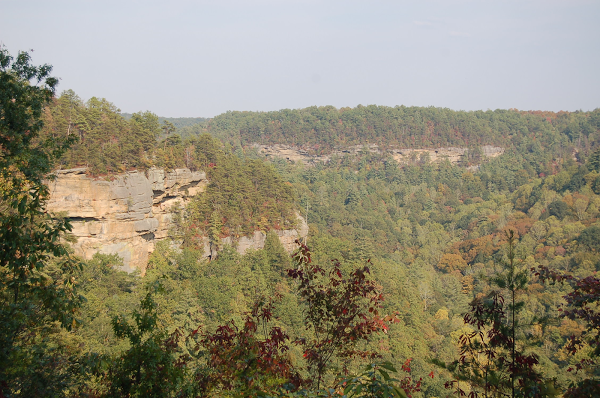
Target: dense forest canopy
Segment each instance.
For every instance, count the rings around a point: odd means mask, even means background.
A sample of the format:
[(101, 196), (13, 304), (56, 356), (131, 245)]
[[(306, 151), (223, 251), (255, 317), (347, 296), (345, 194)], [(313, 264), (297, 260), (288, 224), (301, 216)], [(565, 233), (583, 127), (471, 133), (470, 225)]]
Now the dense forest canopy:
[[(271, 112), (228, 112), (206, 121), (192, 124), (193, 118), (159, 118), (150, 112), (140, 112), (123, 117), (116, 106), (104, 99), (93, 98), (84, 103), (73, 91), (66, 91), (47, 108), (44, 120), (46, 133), (51, 135), (72, 134), (78, 135), (80, 140), (60, 162), (66, 167), (87, 164), (96, 173), (117, 172), (130, 168), (143, 168), (152, 165), (169, 168), (180, 167), (199, 167), (184, 150), (189, 139), (206, 132), (228, 144), (231, 151), (241, 154), (242, 149), (254, 143), (269, 145), (283, 144), (305, 148), (316, 154), (328, 153), (336, 148), (376, 143), (381, 149), (459, 147), (469, 148), (471, 159), (477, 163), (481, 145), (496, 145), (531, 159), (530, 164), (539, 172), (553, 175), (556, 169), (552, 162), (574, 156), (586, 157), (597, 144), (600, 125), (600, 108), (590, 112), (553, 112), (505, 110), (464, 112), (432, 107), (411, 107), (359, 106), (355, 108), (313, 107), (302, 109)], [(98, 148), (109, 156), (99, 156)]]
[[(600, 111), (567, 113), (506, 111), (464, 112), (435, 108), (361, 106), (354, 108), (315, 107), (274, 112), (228, 112), (201, 124), (181, 126), (145, 111), (124, 118), (114, 104), (96, 97), (84, 102), (70, 90), (54, 99), (55, 80), (48, 80), (49, 68), (27, 69), (28, 57), (20, 54), (15, 68), (9, 55), (1, 50), (0, 203), (1, 258), (0, 394), (4, 396), (161, 396), (354, 396), (439, 397), (466, 394), (544, 397), (559, 396), (593, 396), (598, 393), (598, 319), (600, 255)], [(119, 256), (98, 254), (90, 261), (75, 260), (67, 248), (69, 221), (57, 214), (53, 219), (42, 209), (48, 193), (43, 180), (53, 167), (86, 167), (96, 178), (134, 169), (186, 167), (206, 171), (211, 184), (174, 217), (173, 239), (160, 242), (151, 256), (145, 278), (119, 271)], [(278, 159), (267, 161), (251, 148), (252, 143), (299, 145), (319, 154), (340, 146), (373, 143), (383, 148), (457, 146), (468, 147), (475, 170), (445, 160), (436, 164), (420, 158), (401, 165), (384, 151), (332, 157), (330, 161), (310, 167)], [(228, 246), (212, 262), (204, 259), (196, 238), (201, 234), (216, 242), (225, 235), (242, 235), (258, 230), (267, 232), (264, 248), (241, 255)], [(294, 227), (296, 210), (310, 223), (309, 247), (302, 245), (293, 259), (284, 251), (272, 228)], [(486, 160), (476, 149), (485, 143), (506, 147), (504, 155)]]
[[(168, 126), (172, 125), (171, 128), (175, 129), (178, 135), (183, 138), (186, 138), (191, 135), (195, 135), (199, 134), (205, 130), (206, 123), (211, 119), (199, 117), (179, 117), (181, 118), (163, 117), (158, 116), (159, 123)], [(130, 120), (133, 116), (133, 114), (127, 113), (120, 113), (126, 120)]]
[[(169, 117), (162, 117), (158, 117), (160, 123), (163, 123), (165, 121), (169, 122), (174, 125), (175, 128), (181, 128), (203, 123), (209, 120), (208, 118), (198, 117), (181, 117), (177, 118)], [(132, 118), (133, 114), (129, 113), (125, 113), (121, 112), (120, 115), (127, 120)]]
[(444, 108), (399, 106), (393, 107), (371, 105), (367, 106), (360, 105), (354, 108), (314, 107), (292, 110), (288, 109), (272, 112), (246, 112), (232, 111), (216, 116), (208, 122), (208, 131), (220, 139), (231, 142), (271, 144), (284, 144), (302, 147), (322, 153), (342, 146), (376, 144), (383, 148), (429, 148), (455, 146), (462, 147), (474, 147), (484, 145), (495, 145), (504, 146), (510, 143), (515, 146), (532, 145), (537, 141), (568, 145), (568, 142), (576, 142), (578, 146), (587, 147), (589, 136), (600, 129), (600, 108), (590, 112), (549, 112), (508, 110), (482, 111), (456, 111)]
[(133, 170), (146, 170), (151, 167), (164, 168), (168, 170), (186, 167), (193, 171), (200, 170), (205, 171), (210, 182), (206, 194), (193, 201), (193, 209), (189, 214), (184, 234), (189, 241), (194, 234), (211, 232), (211, 241), (218, 241), (219, 237), (248, 235), (256, 230), (283, 229), (296, 225), (297, 218), (294, 212), (295, 200), (292, 187), (280, 178), (272, 167), (256, 160), (241, 158), (226, 148), (217, 140), (206, 134), (193, 134), (184, 140), (176, 132), (177, 128), (168, 121), (161, 124), (158, 117), (150, 112), (133, 113), (127, 120), (122, 116), (116, 106), (104, 99), (92, 98), (84, 103), (73, 91), (66, 91), (58, 98), (53, 100), (45, 110), (42, 137), (76, 137), (77, 141), (71, 147), (56, 163), (56, 167), (63, 168), (86, 167), (91, 176), (100, 176)]

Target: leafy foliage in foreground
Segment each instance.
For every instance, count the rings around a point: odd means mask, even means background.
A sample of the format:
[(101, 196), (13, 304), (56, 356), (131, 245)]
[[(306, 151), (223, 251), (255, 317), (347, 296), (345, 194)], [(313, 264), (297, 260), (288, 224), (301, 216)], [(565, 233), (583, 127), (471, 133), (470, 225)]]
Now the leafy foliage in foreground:
[[(69, 144), (69, 139), (58, 142), (50, 138), (40, 139), (39, 135), (42, 125), (40, 118), (46, 103), (51, 100), (58, 80), (50, 76), (50, 65), (32, 66), (28, 53), (20, 52), (14, 60), (5, 49), (0, 46), (0, 395), (10, 395), (16, 393), (33, 396), (46, 394), (54, 388), (68, 388), (73, 376), (69, 373), (70, 353), (62, 350), (66, 344), (58, 326), (69, 329), (77, 324), (75, 312), (82, 298), (76, 293), (72, 277), (77, 265), (60, 239), (71, 227), (68, 220), (51, 218), (43, 209), (49, 193), (43, 179), (51, 172), (52, 159), (60, 155)], [(53, 367), (58, 365), (62, 370), (54, 372)], [(36, 381), (33, 373), (40, 375)]]
[[(490, 292), (487, 296), (474, 299), (470, 310), (464, 317), (465, 324), (471, 326), (476, 330), (462, 335), (459, 340), (460, 348), (460, 358), (452, 367), (458, 380), (466, 380), (473, 396), (504, 395), (509, 396), (538, 397), (544, 395), (541, 387), (544, 383), (536, 365), (540, 364), (536, 353), (526, 352), (527, 347), (524, 343), (520, 316), (525, 304), (519, 296), (523, 296), (529, 281), (529, 270), (525, 267), (519, 267), (515, 262), (515, 232), (511, 230), (506, 232), (507, 244), (507, 260), (503, 265), (503, 270), (491, 280), (499, 290)], [(457, 384), (457, 390), (461, 393), (465, 392)], [(504, 303), (506, 297), (509, 303)]]
[(572, 356), (583, 351), (588, 354), (568, 369), (569, 373), (573, 371), (585, 375), (580, 381), (571, 384), (567, 390), (565, 396), (571, 398), (597, 396), (600, 392), (600, 279), (596, 276), (590, 276), (583, 278), (578, 278), (569, 273), (560, 272), (541, 265), (539, 268), (534, 270), (541, 280), (547, 283), (566, 283), (572, 286), (572, 291), (564, 296), (566, 304), (561, 310), (561, 317), (566, 319), (582, 321), (584, 326), (578, 335), (574, 334), (568, 337), (566, 349)]
[(387, 323), (394, 319), (390, 317), (378, 317), (383, 297), (374, 281), (367, 278), (370, 271), (368, 266), (356, 269), (347, 277), (343, 277), (340, 261), (334, 261), (326, 276), (326, 270), (313, 262), (308, 247), (299, 242), (300, 248), (294, 257), (298, 268), (289, 270), (289, 276), (300, 284), (297, 286), (299, 296), (306, 306), (305, 313), (306, 327), (313, 337), (309, 339), (304, 338), (297, 340), (304, 349), (304, 357), (307, 362), (307, 369), (318, 389), (322, 385), (326, 370), (332, 358), (336, 357), (346, 361), (356, 357), (374, 359), (379, 354), (356, 348), (362, 342), (369, 339), (373, 333), (387, 330)]
[[(112, 328), (117, 338), (129, 340), (129, 348), (118, 355), (104, 355), (105, 369), (96, 370), (97, 386), (89, 388), (94, 394), (104, 396), (283, 396), (293, 395), (301, 396), (308, 391), (321, 391), (326, 371), (332, 371), (335, 357), (343, 359), (347, 365), (352, 358), (372, 359), (375, 354), (369, 355), (355, 347), (365, 342), (380, 329), (387, 329), (388, 319), (380, 318), (375, 310), (383, 298), (373, 281), (368, 278), (368, 267), (355, 270), (348, 279), (344, 279), (339, 264), (331, 266), (328, 292), (323, 294), (320, 277), (324, 276), (324, 269), (312, 263), (309, 249), (302, 245), (302, 254), (296, 258), (296, 269), (289, 272), (303, 281), (297, 287), (306, 303), (304, 315), (306, 324), (312, 324), (297, 341), (303, 341), (304, 354), (301, 360), (291, 355), (290, 337), (278, 323), (277, 308), (285, 299), (282, 294), (275, 294), (275, 301), (259, 297), (244, 315), (241, 325), (233, 320), (217, 326), (214, 331), (204, 330), (201, 324), (188, 332), (176, 327), (170, 334), (160, 325), (159, 298), (172, 274), (165, 274), (147, 286), (148, 292), (131, 316), (117, 316), (112, 319)], [(419, 384), (413, 386), (410, 377), (403, 380), (394, 388), (394, 381), (388, 377), (380, 385), (386, 385), (393, 391), (418, 391)], [(327, 383), (336, 394), (343, 387), (339, 379), (328, 379)], [(330, 314), (325, 319), (317, 320), (315, 315), (326, 312)], [(349, 379), (346, 383), (349, 387), (359, 382)], [(371, 383), (371, 391), (376, 383)]]
[(242, 327), (238, 327), (233, 321), (218, 327), (214, 333), (204, 333), (200, 339), (199, 344), (206, 359), (206, 366), (199, 368), (194, 377), (202, 396), (227, 391), (233, 395), (254, 396), (276, 395), (281, 389), (296, 390), (305, 382), (287, 356), (289, 337), (280, 327), (272, 325), (275, 301), (261, 298), (254, 303), (251, 311), (247, 313)]

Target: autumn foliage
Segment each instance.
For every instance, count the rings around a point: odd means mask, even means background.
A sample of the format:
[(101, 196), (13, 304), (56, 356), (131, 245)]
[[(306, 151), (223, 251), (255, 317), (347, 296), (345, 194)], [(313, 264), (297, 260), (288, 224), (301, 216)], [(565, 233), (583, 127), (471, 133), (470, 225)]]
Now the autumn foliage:
[(345, 361), (358, 357), (365, 359), (377, 358), (377, 353), (361, 349), (359, 343), (366, 341), (375, 333), (387, 330), (389, 322), (394, 321), (394, 317), (380, 316), (379, 312), (383, 299), (379, 286), (369, 277), (370, 271), (368, 266), (356, 269), (347, 277), (343, 275), (339, 261), (335, 260), (328, 272), (320, 266), (312, 262), (310, 249), (298, 240), (300, 247), (294, 257), (297, 268), (289, 270), (289, 276), (298, 282), (298, 293), (305, 305), (306, 328), (311, 332), (311, 337), (300, 339), (296, 342), (303, 347), (309, 373), (318, 387), (322, 382), (331, 360), (335, 358)]
[(567, 352), (572, 355), (586, 349), (591, 350), (589, 357), (582, 359), (567, 371), (583, 374), (583, 379), (577, 383), (572, 384), (566, 391), (565, 397), (574, 398), (596, 396), (600, 396), (600, 365), (599, 361), (600, 355), (600, 279), (594, 275), (583, 278), (578, 278), (568, 273), (556, 271), (544, 266), (540, 266), (536, 269), (531, 270), (544, 282), (553, 284), (558, 282), (571, 285), (572, 291), (564, 296), (566, 304), (559, 309), (563, 318), (573, 321), (580, 321), (585, 325), (580, 334), (570, 336), (566, 345)]
[(285, 385), (288, 389), (295, 390), (302, 384), (302, 379), (291, 363), (287, 354), (289, 337), (280, 327), (268, 325), (273, 317), (274, 301), (261, 298), (255, 302), (251, 311), (246, 314), (246, 318), (242, 327), (237, 327), (233, 321), (221, 326), (213, 333), (205, 333), (200, 340), (198, 349), (203, 351), (207, 361), (206, 366), (195, 376), (203, 396), (212, 391), (235, 391), (246, 396), (256, 396), (260, 394), (273, 393)]

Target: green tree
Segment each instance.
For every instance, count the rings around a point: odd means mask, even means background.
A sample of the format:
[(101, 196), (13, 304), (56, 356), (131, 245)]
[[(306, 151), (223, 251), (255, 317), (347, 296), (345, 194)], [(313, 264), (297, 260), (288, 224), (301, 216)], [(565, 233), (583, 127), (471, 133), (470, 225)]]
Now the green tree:
[(280, 276), (284, 276), (290, 265), (290, 257), (282, 245), (277, 235), (274, 231), (268, 231), (266, 237), (264, 248), (263, 248), (266, 254), (268, 263), (272, 272), (274, 272)]
[(594, 171), (600, 172), (600, 149), (599, 149), (592, 153), (588, 159), (588, 165), (591, 170), (596, 170)]
[(596, 251), (600, 251), (600, 226), (594, 225), (584, 229), (581, 233), (577, 240), (578, 243), (592, 250)]
[(123, 316), (113, 317), (112, 324), (115, 335), (119, 338), (126, 338), (130, 344), (130, 348), (121, 355), (111, 361), (110, 369), (104, 376), (108, 391), (104, 396), (111, 397), (168, 397), (177, 396), (182, 390), (186, 374), (186, 365), (188, 357), (182, 354), (179, 345), (179, 340), (184, 336), (177, 328), (173, 333), (169, 334), (157, 327), (158, 321), (157, 304), (154, 299), (154, 295), (163, 291), (162, 285), (158, 281), (149, 287), (149, 291), (141, 302), (139, 310), (134, 310), (132, 315), (133, 323)]
[[(72, 228), (66, 219), (53, 219), (43, 209), (49, 193), (45, 181), (49, 176), (53, 162), (72, 141), (71, 136), (61, 142), (53, 137), (42, 139), (38, 136), (42, 126), (41, 117), (44, 107), (53, 97), (58, 80), (50, 76), (51, 65), (34, 66), (30, 64), (30, 54), (20, 51), (15, 60), (4, 48), (0, 48), (0, 365), (0, 395), (38, 395), (40, 391), (28, 391), (21, 373), (24, 369), (19, 365), (32, 360), (31, 344), (35, 344), (36, 338), (45, 334), (52, 323), (58, 321), (64, 328), (71, 328), (76, 322), (74, 314), (82, 299), (75, 292), (72, 276), (77, 264), (69, 257), (67, 249), (61, 242), (61, 237)], [(52, 395), (52, 385), (47, 385), (42, 395)], [(35, 362), (40, 363), (44, 361), (45, 352)]]
[(561, 220), (569, 213), (568, 205), (564, 202), (561, 200), (556, 200), (548, 205), (548, 213), (550, 216), (554, 216)]

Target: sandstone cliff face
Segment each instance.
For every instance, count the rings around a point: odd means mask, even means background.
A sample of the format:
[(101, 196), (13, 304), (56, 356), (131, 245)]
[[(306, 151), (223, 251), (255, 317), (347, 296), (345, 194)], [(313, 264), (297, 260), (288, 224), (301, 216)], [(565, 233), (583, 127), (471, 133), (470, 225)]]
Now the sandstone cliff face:
[[(154, 249), (155, 243), (159, 240), (167, 238), (171, 224), (173, 206), (177, 204), (183, 206), (191, 197), (204, 191), (208, 182), (204, 172), (193, 172), (188, 169), (178, 169), (168, 172), (156, 168), (143, 172), (134, 171), (115, 176), (111, 181), (87, 177), (85, 168), (56, 171), (57, 178), (49, 184), (51, 196), (47, 205), (47, 210), (54, 213), (63, 212), (70, 218), (73, 226), (73, 234), (78, 238), (77, 243), (73, 245), (76, 253), (86, 259), (90, 259), (97, 252), (105, 254), (118, 254), (123, 260), (123, 269), (128, 272), (138, 269), (144, 274), (149, 255)], [(252, 237), (242, 237), (236, 243), (230, 238), (224, 238), (223, 243), (236, 245), (239, 252), (243, 253), (249, 249), (259, 249), (263, 247), (266, 235), (258, 230)], [(294, 240), (306, 236), (309, 230), (302, 218), (301, 227), (295, 230), (277, 232), (284, 247), (289, 251), (294, 249)], [(214, 256), (207, 244), (205, 248), (205, 256)]]
[[(347, 155), (357, 155), (366, 148), (370, 153), (382, 153), (378, 145), (374, 144), (349, 146), (345, 148), (339, 148), (335, 150), (329, 155), (317, 156), (311, 155), (305, 150), (287, 145), (269, 145), (252, 144), (256, 149), (267, 157), (278, 157), (291, 161), (298, 162), (310, 165), (322, 162), (326, 163), (330, 160), (332, 155), (340, 156)], [(438, 162), (444, 159), (448, 159), (452, 163), (459, 163), (467, 152), (467, 148), (453, 147), (429, 149), (391, 149), (387, 151), (397, 162), (402, 164), (407, 163), (413, 158), (418, 159), (423, 155), (427, 155), (430, 162)], [(482, 154), (489, 159), (504, 154), (504, 148), (488, 145), (480, 147)]]
[[(287, 230), (275, 230), (274, 232), (277, 234), (282, 245), (287, 252), (291, 253), (298, 248), (298, 247), (295, 241), (306, 237), (309, 231), (307, 221), (298, 214), (297, 215), (300, 222), (298, 228), (299, 229)], [(234, 245), (239, 253), (244, 254), (247, 250), (263, 248), (266, 240), (266, 233), (262, 231), (255, 231), (253, 235), (249, 237), (243, 236), (236, 241), (233, 240), (232, 237), (227, 237), (221, 240), (223, 245)], [(207, 242), (205, 245), (205, 257), (211, 253)]]
[[(445, 159), (452, 163), (460, 163), (468, 150), (467, 148), (453, 147), (446, 147), (448, 148), (428, 149), (411, 149), (391, 150), (392, 156), (398, 163), (406, 163), (413, 158), (419, 159), (423, 155), (428, 156), (430, 162), (438, 162)], [(480, 147), (481, 152), (485, 157), (490, 158), (496, 157), (502, 155), (504, 152), (504, 148), (488, 145)]]

